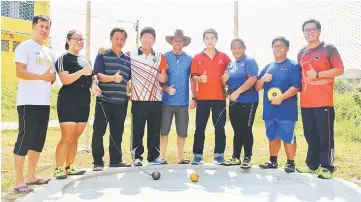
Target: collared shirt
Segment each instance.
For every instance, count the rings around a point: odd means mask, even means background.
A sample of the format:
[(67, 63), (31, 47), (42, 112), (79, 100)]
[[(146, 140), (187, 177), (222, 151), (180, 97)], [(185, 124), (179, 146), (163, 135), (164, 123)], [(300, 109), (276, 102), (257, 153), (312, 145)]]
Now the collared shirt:
[(119, 57), (109, 48), (104, 55), (98, 54), (95, 60), (94, 69), (94, 74), (101, 73), (105, 75), (111, 76), (120, 71), (120, 75), (124, 78), (120, 83), (112, 82), (99, 82), (99, 87), (101, 90), (103, 95), (102, 99), (107, 102), (115, 104), (120, 104), (128, 102), (127, 87), (127, 83), (130, 79), (130, 57), (122, 52)]
[[(253, 58), (246, 56), (243, 57), (243, 58), (238, 61), (233, 61), (228, 65), (227, 70), (229, 74), (228, 87), (229, 90), (236, 90), (240, 87), (251, 77), (256, 76), (257, 78), (259, 69), (257, 64), (255, 60)], [(252, 86), (252, 88), (245, 92), (239, 95), (237, 102), (249, 103), (250, 102), (258, 102), (259, 98), (258, 96), (258, 92)]]
[(191, 75), (196, 75), (201, 76), (206, 72), (208, 79), (207, 83), (201, 83), (201, 82), (197, 84), (196, 99), (199, 100), (225, 100), (224, 88), (221, 81), (221, 78), (225, 71), (227, 66), (231, 61), (229, 57), (224, 53), (217, 50), (212, 60), (204, 51), (203, 51), (195, 56), (192, 62)]
[(280, 63), (273, 62), (267, 65), (260, 73), (259, 78), (260, 79), (267, 73), (272, 74), (272, 78), (271, 82), (264, 82), (264, 93), (263, 106), (264, 104), (263, 113), (263, 120), (267, 121), (276, 119), (278, 120), (282, 120), (297, 121), (298, 117), (297, 100), (297, 94), (294, 96), (285, 100), (279, 105), (275, 106), (271, 104), (271, 102), (268, 97), (268, 94), (275, 88), (280, 89), (281, 93), (285, 93), (290, 87), (301, 89), (301, 77), (300, 68), (298, 64), (290, 59), (286, 59), (286, 60)]
[(162, 70), (168, 70), (168, 65), (165, 56), (159, 52), (152, 50), (149, 55), (145, 55), (141, 50), (141, 48), (137, 49), (139, 50), (127, 53), (130, 57), (131, 61), (131, 78), (132, 82), (131, 93), (131, 99), (134, 101), (162, 101), (163, 91), (158, 80), (158, 77)]
[(165, 55), (168, 65), (168, 79), (167, 86), (175, 85), (176, 92), (174, 95), (170, 95), (166, 92), (163, 93), (163, 105), (184, 106), (189, 106), (189, 80), (192, 61), (192, 57), (187, 54), (183, 52), (179, 55), (176, 54), (172, 51), (168, 51)]
[[(302, 69), (302, 90), (300, 94), (300, 101), (301, 107), (318, 107), (333, 106), (333, 98), (334, 78), (324, 78), (316, 79), (312, 81), (305, 80), (305, 74), (311, 67), (318, 72), (322, 71), (326, 71), (333, 68), (344, 68), (342, 60), (336, 48), (332, 45), (326, 44), (322, 42), (319, 46), (313, 49), (307, 49), (307, 47), (301, 49), (298, 55), (298, 61)], [(315, 97), (319, 97), (316, 100)]]

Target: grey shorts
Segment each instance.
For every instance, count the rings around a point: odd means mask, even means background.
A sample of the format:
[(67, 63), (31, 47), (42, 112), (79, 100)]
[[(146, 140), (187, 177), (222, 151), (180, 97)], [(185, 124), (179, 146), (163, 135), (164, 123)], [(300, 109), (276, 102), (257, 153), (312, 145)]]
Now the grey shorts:
[(175, 117), (176, 128), (178, 136), (183, 137), (187, 137), (188, 127), (189, 116), (188, 111), (188, 106), (163, 106), (162, 110), (162, 114), (161, 135), (165, 136), (169, 135), (173, 119), (173, 115)]

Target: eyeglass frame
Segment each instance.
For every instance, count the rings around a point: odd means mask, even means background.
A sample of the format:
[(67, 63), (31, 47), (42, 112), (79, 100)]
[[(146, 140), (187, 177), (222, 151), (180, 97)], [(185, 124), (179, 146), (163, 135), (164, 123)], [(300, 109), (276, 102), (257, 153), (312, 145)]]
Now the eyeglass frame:
[(307, 34), (308, 33), (314, 33), (319, 30), (317, 27), (314, 27), (310, 29), (305, 28), (303, 31), (303, 33)]
[(71, 38), (69, 39), (73, 39), (76, 43), (83, 42), (86, 40), (83, 38), (79, 39), (75, 38)]

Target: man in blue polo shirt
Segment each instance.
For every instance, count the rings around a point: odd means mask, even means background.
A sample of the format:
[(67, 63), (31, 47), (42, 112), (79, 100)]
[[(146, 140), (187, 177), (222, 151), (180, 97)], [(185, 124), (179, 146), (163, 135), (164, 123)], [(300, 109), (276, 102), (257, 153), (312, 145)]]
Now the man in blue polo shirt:
[(92, 152), (94, 163), (93, 171), (102, 171), (104, 166), (103, 158), (104, 154), (103, 137), (109, 122), (110, 131), (109, 150), (110, 160), (109, 167), (129, 167), (130, 165), (122, 161), (122, 152), (121, 147), (122, 137), (124, 130), (124, 122), (126, 118), (128, 103), (127, 84), (130, 79), (130, 57), (121, 51), (127, 39), (127, 32), (121, 28), (114, 28), (110, 34), (110, 40), (112, 44), (111, 49), (106, 50), (104, 54), (98, 54), (95, 61), (94, 68), (94, 73), (96, 74), (99, 81), (99, 86), (102, 91), (102, 96), (97, 96), (93, 129), (92, 146)]
[(185, 141), (188, 131), (188, 124), (189, 118), (188, 111), (188, 107), (195, 108), (196, 103), (194, 98), (189, 106), (189, 84), (191, 81), (191, 88), (193, 92), (193, 88), (192, 81), (189, 80), (192, 61), (192, 57), (181, 50), (190, 44), (191, 40), (190, 38), (184, 35), (182, 30), (176, 30), (174, 36), (166, 36), (166, 41), (173, 46), (173, 50), (166, 53), (165, 55), (168, 65), (168, 83), (163, 87), (164, 91), (162, 101), (163, 102), (161, 131), (160, 144), (160, 153), (161, 157), (165, 162), (165, 155), (168, 142), (168, 137), (172, 123), (173, 118), (175, 115), (176, 128), (178, 136), (177, 141), (177, 163), (182, 164), (189, 164), (190, 160), (184, 159), (182, 155)]
[(272, 42), (273, 53), (275, 58), (275, 61), (269, 64), (261, 71), (256, 84), (256, 89), (260, 90), (264, 89), (264, 98), (263, 119), (265, 122), (267, 136), (269, 141), (270, 155), (270, 161), (260, 165), (259, 166), (264, 169), (273, 169), (278, 168), (277, 158), (281, 145), (281, 140), (283, 141), (287, 157), (287, 162), (285, 171), (289, 173), (295, 171), (294, 157), (296, 152), (296, 138), (294, 134), (294, 128), (298, 118), (297, 99), (297, 93), (301, 88), (301, 76), (299, 64), (287, 58), (287, 53), (289, 49), (289, 41), (283, 37), (277, 37)]

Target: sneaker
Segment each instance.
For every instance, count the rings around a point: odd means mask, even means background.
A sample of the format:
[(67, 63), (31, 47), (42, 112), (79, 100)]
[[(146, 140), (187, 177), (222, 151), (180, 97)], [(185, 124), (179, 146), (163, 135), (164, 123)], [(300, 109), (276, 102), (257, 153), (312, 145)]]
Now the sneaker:
[(213, 163), (219, 165), (224, 165), (225, 161), (224, 157), (222, 156), (216, 156), (215, 158), (214, 156), (214, 160)]
[(97, 165), (95, 164), (93, 168), (93, 171), (103, 171), (104, 169), (104, 165)]
[(195, 155), (193, 160), (191, 164), (194, 165), (198, 165), (203, 164), (203, 161), (202, 156)]
[(68, 175), (82, 175), (87, 171), (83, 170), (79, 170), (73, 165), (75, 164), (73, 164), (69, 165), (67, 168), (66, 166), (66, 171)]
[(152, 165), (156, 165), (167, 164), (166, 160), (164, 159), (157, 158), (152, 161), (148, 161), (149, 164)]
[(164, 163), (161, 164), (168, 164), (166, 159), (165, 158), (161, 158), (160, 161)]
[(226, 161), (225, 161), (223, 165), (226, 166), (228, 166), (241, 165), (241, 161), (238, 159), (234, 157), (232, 157), (232, 158)]
[(247, 157), (245, 157), (243, 161), (243, 162), (240, 167), (244, 169), (247, 169), (251, 167), (251, 159)]
[(67, 178), (67, 174), (65, 170), (65, 167), (64, 166), (60, 166), (56, 168), (55, 171), (54, 177), (57, 179), (65, 179)]
[(296, 170), (300, 173), (308, 173), (315, 174), (319, 174), (320, 170), (320, 168), (319, 168), (315, 170), (310, 169), (308, 166), (303, 166), (305, 167), (297, 167)]
[(277, 162), (273, 162), (269, 161), (267, 162), (263, 163), (265, 164), (260, 164), (259, 167), (263, 169), (276, 169), (278, 168), (278, 164)]
[(132, 165), (125, 163), (127, 162), (121, 162), (117, 163), (114, 164), (114, 163), (109, 164), (109, 167), (129, 167)]
[(295, 165), (291, 163), (287, 163), (285, 169), (284, 168), (285, 172), (290, 173), (295, 172)]
[(323, 179), (331, 179), (333, 177), (333, 173), (329, 170), (325, 168), (322, 167), (318, 170), (320, 170), (318, 174), (319, 174), (318, 177), (318, 178)]
[(133, 163), (134, 166), (142, 166), (142, 161), (139, 159), (135, 159), (135, 161)]

